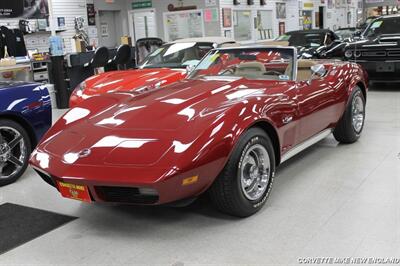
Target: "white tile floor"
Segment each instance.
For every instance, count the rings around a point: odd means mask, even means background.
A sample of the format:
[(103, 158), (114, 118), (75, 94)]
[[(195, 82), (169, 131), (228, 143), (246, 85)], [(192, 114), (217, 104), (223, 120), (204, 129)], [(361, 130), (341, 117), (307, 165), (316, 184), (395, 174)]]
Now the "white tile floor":
[(362, 138), (354, 145), (339, 145), (331, 136), (279, 167), (273, 192), (264, 209), (256, 215), (246, 219), (236, 219), (222, 215), (207, 206), (207, 202), (199, 202), (190, 207), (179, 209), (160, 207), (140, 207), (89, 205), (60, 197), (56, 190), (47, 185), (30, 169), (17, 183), (0, 189), (0, 203), (10, 202), (75, 216), (80, 218), (68, 224), (0, 256), (0, 265), (22, 264), (49, 265), (61, 264), (126, 265), (152, 265), (157, 264), (172, 265), (209, 264), (221, 265), (244, 264), (262, 265), (297, 264), (298, 258), (307, 257), (361, 257), (400, 257), (400, 91), (395, 84), (391, 88), (375, 89), (369, 93), (366, 125)]

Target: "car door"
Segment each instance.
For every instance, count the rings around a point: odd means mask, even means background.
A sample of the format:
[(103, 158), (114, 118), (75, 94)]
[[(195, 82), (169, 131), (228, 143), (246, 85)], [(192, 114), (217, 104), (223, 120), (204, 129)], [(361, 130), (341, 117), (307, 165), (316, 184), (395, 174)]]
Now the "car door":
[(299, 81), (297, 84), (297, 94), (299, 118), (300, 122), (299, 131), (299, 142), (302, 142), (307, 139), (329, 127), (335, 121), (338, 112), (336, 102), (335, 89), (332, 82), (329, 82), (324, 78), (317, 78), (310, 81)]

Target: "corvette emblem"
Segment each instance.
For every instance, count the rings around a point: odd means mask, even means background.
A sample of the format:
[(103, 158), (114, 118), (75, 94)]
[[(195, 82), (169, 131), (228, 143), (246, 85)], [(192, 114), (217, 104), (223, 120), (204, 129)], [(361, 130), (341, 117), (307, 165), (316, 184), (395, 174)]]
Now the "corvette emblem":
[(79, 194), (79, 192), (74, 189), (70, 188), (69, 191), (72, 197), (77, 198)]
[(81, 158), (83, 158), (89, 156), (91, 154), (91, 150), (89, 149), (85, 149), (81, 150), (78, 154), (78, 157)]

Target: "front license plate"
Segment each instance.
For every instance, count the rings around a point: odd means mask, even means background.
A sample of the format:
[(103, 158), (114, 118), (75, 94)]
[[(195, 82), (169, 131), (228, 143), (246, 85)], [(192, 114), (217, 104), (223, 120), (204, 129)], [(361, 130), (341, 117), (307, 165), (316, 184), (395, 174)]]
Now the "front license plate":
[(80, 185), (62, 182), (57, 180), (57, 184), (60, 192), (63, 197), (82, 201), (87, 202), (91, 202), (91, 198), (89, 192), (88, 187), (84, 185)]
[(395, 65), (394, 63), (390, 63), (386, 62), (384, 63), (377, 63), (376, 67), (376, 71), (379, 72), (395, 72)]

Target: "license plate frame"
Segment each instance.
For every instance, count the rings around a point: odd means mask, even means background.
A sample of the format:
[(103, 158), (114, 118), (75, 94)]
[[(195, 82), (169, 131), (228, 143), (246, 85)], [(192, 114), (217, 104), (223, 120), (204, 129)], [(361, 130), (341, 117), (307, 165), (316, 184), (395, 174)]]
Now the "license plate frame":
[(67, 198), (76, 200), (90, 203), (92, 202), (88, 186), (84, 185), (70, 183), (61, 181), (57, 181), (57, 184), (59, 191), (64, 198)]

